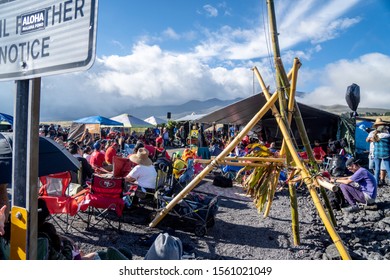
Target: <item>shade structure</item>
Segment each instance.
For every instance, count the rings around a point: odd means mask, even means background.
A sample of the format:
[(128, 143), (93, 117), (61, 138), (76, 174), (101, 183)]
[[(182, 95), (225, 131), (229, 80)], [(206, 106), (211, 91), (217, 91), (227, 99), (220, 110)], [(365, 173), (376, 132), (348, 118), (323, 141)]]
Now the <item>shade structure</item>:
[(150, 118), (144, 119), (144, 121), (154, 125), (155, 126), (157, 126), (159, 124), (163, 124), (167, 123), (167, 121), (161, 118), (160, 118), (153, 116), (148, 117)]
[[(73, 155), (69, 153), (65, 147), (57, 143), (49, 137), (39, 137), (39, 162), (38, 173), (39, 177), (66, 171), (78, 170), (80, 167), (80, 162)], [(0, 183), (12, 183), (12, 162), (13, 132), (0, 132)]]
[(0, 114), (0, 122), (5, 122), (11, 124), (9, 125), (13, 125), (13, 117), (7, 114), (1, 113)]
[(185, 122), (189, 121), (192, 122), (196, 122), (203, 117), (207, 115), (205, 114), (197, 114), (191, 113), (193, 114), (187, 115), (186, 116), (176, 119), (175, 121), (179, 122), (183, 121)]
[[(266, 99), (263, 93), (260, 93), (241, 100), (205, 115), (196, 121), (200, 123), (209, 124), (246, 125), (257, 112), (263, 107), (266, 102)], [(313, 141), (317, 139), (322, 143), (327, 143), (329, 139), (336, 139), (339, 124), (340, 116), (297, 102), (310, 141)], [(279, 140), (282, 136), (271, 110), (269, 110), (263, 117), (259, 123), (255, 125), (253, 130), (257, 132), (261, 131), (265, 132), (265, 136)], [(298, 143), (301, 141), (295, 122), (291, 124), (292, 135)]]
[(123, 126), (126, 128), (144, 128), (155, 127), (152, 124), (144, 121), (143, 120), (129, 114), (120, 114), (122, 115), (115, 116), (109, 119), (123, 123)]
[(86, 117), (73, 121), (74, 123), (91, 124), (97, 124), (107, 126), (123, 126), (123, 123), (112, 119), (101, 116), (88, 116), (90, 117)]

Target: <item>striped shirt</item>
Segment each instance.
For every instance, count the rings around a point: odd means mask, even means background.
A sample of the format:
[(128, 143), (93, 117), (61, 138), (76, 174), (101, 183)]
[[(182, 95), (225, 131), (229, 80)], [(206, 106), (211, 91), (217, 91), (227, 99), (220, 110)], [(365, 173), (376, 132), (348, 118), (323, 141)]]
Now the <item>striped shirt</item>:
[(379, 138), (381, 139), (377, 142), (374, 142), (374, 157), (377, 158), (381, 158), (381, 159), (390, 157), (390, 138), (388, 137), (384, 138)]

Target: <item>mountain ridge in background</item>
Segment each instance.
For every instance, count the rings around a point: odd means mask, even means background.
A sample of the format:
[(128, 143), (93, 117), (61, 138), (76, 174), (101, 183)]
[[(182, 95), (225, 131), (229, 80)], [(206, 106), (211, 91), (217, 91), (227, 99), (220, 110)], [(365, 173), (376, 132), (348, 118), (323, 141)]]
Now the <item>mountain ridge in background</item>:
[[(238, 98), (231, 100), (221, 100), (217, 98), (213, 98), (206, 101), (192, 100), (179, 105), (150, 106), (145, 106), (131, 109), (131, 114), (137, 117), (144, 119), (152, 115), (165, 119), (167, 116), (167, 112), (171, 112), (171, 119), (174, 120), (193, 113), (198, 114), (207, 114), (239, 101), (243, 98)], [(339, 115), (343, 113), (348, 113), (353, 111), (346, 105), (334, 104), (336, 105), (308, 105), (324, 111)], [(390, 109), (363, 107), (356, 110), (359, 115), (365, 115), (369, 113), (381, 115), (390, 112)]]
[[(242, 100), (244, 98), (238, 98), (230, 100), (221, 100), (217, 98), (213, 98), (204, 101), (196, 100), (192, 100), (179, 105), (146, 106), (141, 107), (129, 108), (128, 112), (124, 112), (141, 119), (145, 119), (151, 116), (158, 117), (167, 121), (167, 113), (171, 112), (171, 120), (175, 120), (191, 114), (207, 114)], [(343, 113), (349, 113), (353, 111), (346, 105), (335, 104), (330, 106), (324, 105), (309, 105), (309, 106), (328, 112), (339, 115)], [(358, 108), (357, 112), (359, 116), (364, 116), (364, 118), (374, 118), (378, 115), (382, 116), (386, 113), (390, 114), (390, 109), (362, 107), (363, 108)], [(53, 120), (52, 123), (57, 122)]]

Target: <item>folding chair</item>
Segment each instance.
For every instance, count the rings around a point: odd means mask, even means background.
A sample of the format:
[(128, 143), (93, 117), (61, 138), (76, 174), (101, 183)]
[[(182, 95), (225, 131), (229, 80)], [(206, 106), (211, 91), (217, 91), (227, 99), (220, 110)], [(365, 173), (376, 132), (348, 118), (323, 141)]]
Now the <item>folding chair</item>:
[(80, 230), (72, 226), (75, 219), (79, 211), (84, 211), (88, 208), (87, 201), (85, 200), (88, 190), (84, 189), (80, 189), (79, 191), (71, 190), (71, 174), (70, 170), (65, 172), (58, 173), (40, 177), (41, 186), (39, 192), (39, 199), (43, 199), (45, 201), (54, 223), (66, 234), (71, 228), (80, 232)]
[(88, 212), (87, 229), (95, 226), (102, 222), (102, 223), (106, 223), (111, 227), (115, 229), (113, 222), (112, 215), (114, 212), (118, 222), (118, 231), (121, 227), (122, 215), (124, 207), (123, 193), (124, 189), (124, 183), (125, 181), (123, 177), (114, 177), (110, 174), (93, 174), (91, 182), (90, 191), (87, 195), (88, 205)]

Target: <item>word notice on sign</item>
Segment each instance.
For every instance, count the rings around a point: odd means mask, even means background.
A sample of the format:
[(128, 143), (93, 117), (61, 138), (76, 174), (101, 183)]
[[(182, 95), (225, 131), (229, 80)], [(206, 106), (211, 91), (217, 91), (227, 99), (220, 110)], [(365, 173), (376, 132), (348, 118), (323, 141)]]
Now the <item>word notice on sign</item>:
[(0, 80), (27, 79), (48, 75), (87, 70), (92, 66), (95, 58), (96, 42), (97, 12), (98, 0), (29, 0), (26, 6), (26, 0), (11, 0), (4, 2), (0, 1)]

